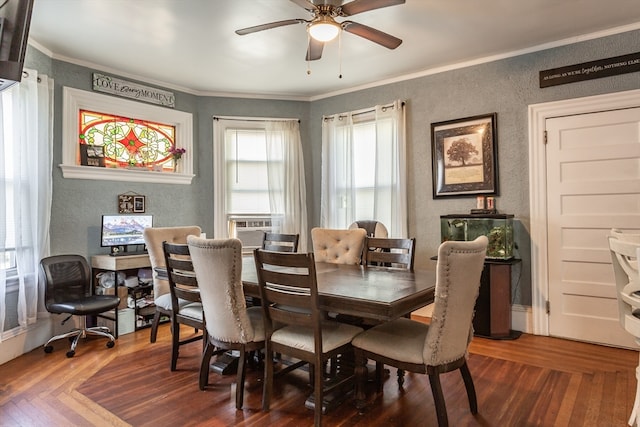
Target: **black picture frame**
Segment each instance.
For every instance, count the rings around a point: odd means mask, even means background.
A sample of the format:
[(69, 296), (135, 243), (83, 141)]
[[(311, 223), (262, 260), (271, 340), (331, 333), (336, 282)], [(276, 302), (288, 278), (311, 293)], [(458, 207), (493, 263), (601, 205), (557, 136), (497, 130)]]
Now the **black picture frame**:
[(498, 195), (497, 154), (497, 113), (481, 115), (446, 121), (431, 123), (433, 198), (460, 197), (482, 195)]

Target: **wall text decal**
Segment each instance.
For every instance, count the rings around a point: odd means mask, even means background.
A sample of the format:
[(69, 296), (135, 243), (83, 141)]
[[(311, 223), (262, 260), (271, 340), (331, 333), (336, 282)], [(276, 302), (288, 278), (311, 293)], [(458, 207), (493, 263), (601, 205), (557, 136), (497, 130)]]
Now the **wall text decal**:
[(539, 74), (540, 88), (606, 77), (640, 71), (640, 52), (594, 61), (557, 68), (541, 71)]

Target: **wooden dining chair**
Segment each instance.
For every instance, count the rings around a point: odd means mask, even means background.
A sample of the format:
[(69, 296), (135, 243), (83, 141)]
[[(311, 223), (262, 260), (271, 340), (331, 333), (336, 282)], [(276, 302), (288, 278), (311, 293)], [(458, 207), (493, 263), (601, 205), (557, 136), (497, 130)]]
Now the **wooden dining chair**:
[(367, 375), (366, 360), (370, 359), (411, 372), (428, 374), (435, 405), (439, 427), (448, 426), (447, 412), (439, 376), (440, 374), (459, 369), (462, 375), (470, 406), (471, 413), (477, 414), (477, 401), (473, 381), (466, 362), (468, 345), (472, 338), (472, 320), (487, 248), (488, 240), (486, 236), (480, 236), (476, 240), (468, 242), (448, 241), (441, 244), (438, 251), (434, 310), (432, 320), (429, 325), (402, 317), (398, 319), (378, 325), (365, 331), (354, 338), (352, 342), (355, 352), (356, 374), (356, 405), (362, 411), (365, 406), (365, 386)]
[(262, 244), (262, 249), (270, 251), (285, 252), (298, 252), (299, 234), (289, 234), (265, 232)]
[(391, 268), (395, 268), (413, 270), (415, 254), (415, 248), (416, 242), (415, 238), (384, 238), (366, 237), (364, 247), (363, 265), (368, 266), (383, 266)]
[(205, 322), (198, 284), (190, 255), (189, 247), (185, 244), (170, 243), (166, 241), (162, 243), (172, 305), (171, 309), (172, 351), (171, 362), (171, 372), (176, 370), (180, 346), (206, 338), (204, 333), (180, 340), (180, 325), (184, 324), (192, 327), (197, 331), (205, 331)]
[[(310, 364), (310, 371), (314, 393), (314, 424), (320, 427), (324, 393), (344, 386), (350, 377), (336, 378), (330, 387), (325, 388), (324, 373), (325, 363), (334, 356), (352, 351), (350, 342), (362, 329), (354, 326), (326, 320), (326, 315), (319, 307), (319, 303), (314, 255), (310, 253), (291, 253), (273, 252), (256, 249), (254, 255), (265, 321), (266, 361), (273, 360), (274, 351)], [(274, 378), (274, 363), (265, 363), (263, 402), (263, 411), (269, 411)], [(287, 373), (300, 364), (293, 364), (279, 371), (279, 374)], [(276, 330), (274, 324), (279, 325)]]
[[(170, 318), (171, 314), (171, 299), (168, 279), (158, 274), (158, 269), (164, 269), (165, 265), (165, 261), (162, 243), (165, 241), (172, 243), (177, 243), (186, 244), (186, 239), (188, 235), (200, 235), (202, 229), (198, 226), (178, 226), (176, 227), (149, 227), (144, 229), (143, 234), (153, 272), (153, 285), (155, 312), (150, 332), (150, 342), (155, 344), (157, 336), (157, 332), (161, 319), (165, 316)], [(190, 301), (179, 301), (179, 305), (186, 305)]]
[(237, 239), (206, 239), (189, 235), (188, 244), (196, 276), (198, 281), (206, 321), (207, 343), (201, 359), (199, 386), (204, 391), (208, 385), (210, 360), (214, 354), (221, 354), (229, 350), (237, 350), (240, 355), (238, 360), (235, 403), (237, 409), (242, 409), (243, 401), (247, 353), (264, 348), (264, 322), (261, 307), (246, 307), (242, 281), (242, 242)]
[[(366, 237), (364, 247), (363, 265), (389, 269), (391, 270), (400, 269), (413, 271), (415, 255), (415, 248), (416, 242), (415, 238), (386, 238)], [(366, 329), (380, 323), (378, 322), (352, 316), (346, 316), (338, 315), (336, 319), (340, 321), (345, 321), (362, 327)], [(376, 382), (380, 390), (382, 386), (384, 364), (381, 362), (376, 362)], [(404, 371), (398, 368), (397, 373), (398, 384), (402, 385), (404, 381)], [(406, 317), (411, 316), (408, 313)]]

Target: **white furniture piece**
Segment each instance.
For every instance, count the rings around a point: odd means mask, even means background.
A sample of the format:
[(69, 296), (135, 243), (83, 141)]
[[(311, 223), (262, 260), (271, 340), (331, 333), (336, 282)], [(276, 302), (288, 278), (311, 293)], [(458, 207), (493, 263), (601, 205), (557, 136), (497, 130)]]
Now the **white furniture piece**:
[[(623, 233), (618, 230), (613, 229), (609, 238), (609, 244), (616, 283), (616, 290), (618, 302), (619, 319), (622, 326), (626, 331), (636, 338), (636, 342), (640, 345), (640, 279), (639, 275), (640, 263), (640, 234)], [(633, 408), (628, 422), (629, 426), (637, 425), (640, 420), (640, 359), (639, 365), (636, 369), (636, 378), (638, 383)]]

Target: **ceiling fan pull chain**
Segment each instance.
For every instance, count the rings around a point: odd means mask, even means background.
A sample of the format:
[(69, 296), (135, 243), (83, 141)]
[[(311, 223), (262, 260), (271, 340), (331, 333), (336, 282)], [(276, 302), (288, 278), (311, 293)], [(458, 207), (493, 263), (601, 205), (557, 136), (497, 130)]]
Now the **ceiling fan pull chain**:
[[(306, 57), (307, 67), (307, 74), (309, 75), (311, 74), (310, 61), (310, 50), (308, 50), (307, 53)], [(307, 38), (308, 38), (307, 42), (307, 46), (310, 46), (311, 38), (311, 37), (308, 31), (307, 32)]]
[(339, 50), (339, 79), (342, 79), (342, 45), (341, 40), (342, 32), (341, 30), (338, 36)]

